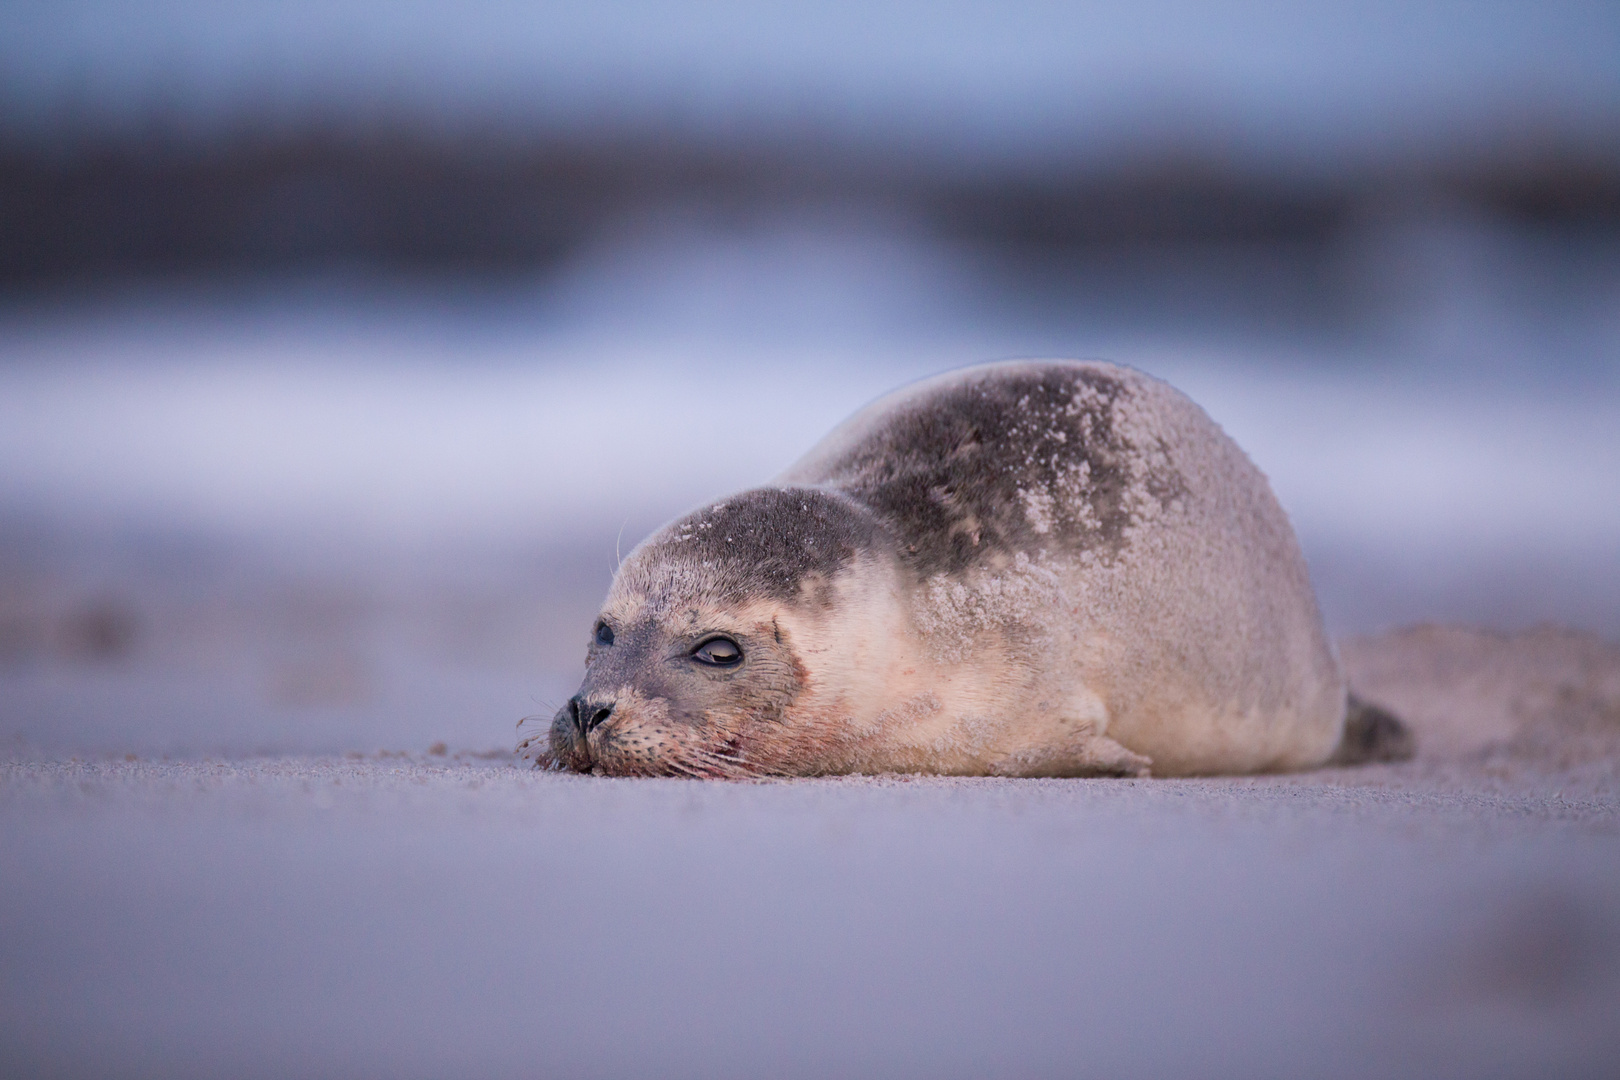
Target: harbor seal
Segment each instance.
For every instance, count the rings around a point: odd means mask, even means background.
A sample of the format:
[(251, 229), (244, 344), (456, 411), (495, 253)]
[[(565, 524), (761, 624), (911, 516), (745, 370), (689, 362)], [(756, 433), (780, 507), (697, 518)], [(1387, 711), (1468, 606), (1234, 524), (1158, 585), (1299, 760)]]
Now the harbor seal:
[(518, 751), (543, 766), (607, 775), (742, 777), (892, 772), (1051, 777), (1252, 773), (1403, 755), (1408, 743), (1398, 720), (1352, 702), (1323, 626), (1297, 539), (1262, 473), (1198, 406), (1164, 382), (1132, 369), (1101, 362), (1008, 362), (961, 369), (899, 390), (854, 415), (772, 483), (707, 505), (661, 528), (623, 559), (592, 630), (583, 685), (543, 730), (524, 737)]

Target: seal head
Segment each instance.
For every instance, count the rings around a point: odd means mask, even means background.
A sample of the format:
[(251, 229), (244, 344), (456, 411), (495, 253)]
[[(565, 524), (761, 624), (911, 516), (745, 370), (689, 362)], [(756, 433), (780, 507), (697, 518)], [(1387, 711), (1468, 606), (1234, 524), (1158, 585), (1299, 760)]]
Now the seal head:
[(612, 775), (748, 776), (779, 771), (795, 745), (814, 740), (814, 734), (787, 725), (790, 709), (806, 690), (807, 668), (796, 653), (794, 635), (833, 607), (840, 585), (887, 543), (883, 531), (869, 511), (832, 491), (791, 487), (755, 489), (703, 508), (661, 529), (627, 557), (594, 627), (581, 689), (554, 717), (546, 750), (555, 766)]

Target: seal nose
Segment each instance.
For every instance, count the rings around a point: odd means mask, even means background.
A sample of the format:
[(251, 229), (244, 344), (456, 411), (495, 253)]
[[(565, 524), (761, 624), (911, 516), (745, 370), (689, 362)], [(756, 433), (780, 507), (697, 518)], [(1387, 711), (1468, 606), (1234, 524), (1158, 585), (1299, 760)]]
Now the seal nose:
[(576, 729), (582, 738), (592, 730), (608, 719), (613, 710), (613, 704), (589, 701), (580, 694), (570, 699), (568, 706)]

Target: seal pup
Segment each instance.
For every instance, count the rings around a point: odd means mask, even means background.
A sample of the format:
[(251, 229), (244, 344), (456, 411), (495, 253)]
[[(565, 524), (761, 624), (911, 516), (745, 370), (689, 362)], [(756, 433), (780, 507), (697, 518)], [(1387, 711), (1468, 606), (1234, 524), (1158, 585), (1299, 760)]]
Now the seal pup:
[(1387, 713), (1353, 704), (1326, 636), (1298, 543), (1263, 474), (1200, 408), (1166, 383), (1132, 369), (1101, 362), (1005, 362), (950, 372), (892, 393), (853, 416), (771, 484), (704, 506), (658, 530), (623, 560), (591, 633), (583, 685), (544, 730), (522, 739), (518, 752), (545, 766), (606, 775), (734, 777), (896, 772), (1010, 776), (1136, 776), (1266, 772), (1401, 756), (1411, 751), (1403, 726)]

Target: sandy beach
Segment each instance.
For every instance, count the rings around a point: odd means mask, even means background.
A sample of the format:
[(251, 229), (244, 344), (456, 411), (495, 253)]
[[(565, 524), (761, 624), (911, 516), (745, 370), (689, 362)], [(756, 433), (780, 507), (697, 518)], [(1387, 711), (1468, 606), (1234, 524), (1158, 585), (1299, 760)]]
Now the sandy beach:
[[(1254, 779), (1009, 781), (883, 777), (744, 784), (609, 780), (532, 772), (511, 757), (519, 717), (551, 715), (578, 684), (583, 639), (622, 551), (681, 508), (760, 481), (868, 397), (941, 365), (1015, 351), (1013, 343), (879, 364), (716, 347), (755, 375), (718, 394), (683, 377), (709, 347), (664, 345), (644, 364), (621, 341), (557, 343), (512, 314), (469, 309), (480, 335), (392, 335), (382, 315), (302, 322), (272, 305), (253, 334), (222, 314), (179, 342), (122, 321), (12, 332), (0, 412), (0, 826), (0, 1075), (79, 1077), (1424, 1077), (1610, 1077), (1620, 1061), (1620, 656), (1612, 499), (1614, 387), (1605, 373), (1527, 398), (1507, 377), (1459, 396), (1454, 381), (1346, 364), (1291, 367), (1210, 360), (1161, 369), (1207, 406), (1267, 472), (1298, 527), (1324, 614), (1357, 693), (1407, 718), (1420, 748), (1410, 763)], [(665, 448), (722, 432), (739, 450), (712, 476)], [(356, 340), (390, 360), (355, 360)]]
[(1037, 781), (878, 777), (749, 784), (616, 780), (536, 773), (504, 757), (453, 750), (189, 759), (16, 753), (0, 774), (0, 925), (5, 926), (0, 1045), (5, 1074), (19, 1076), (1298, 1076), (1610, 1077), (1620, 1060), (1620, 646), (1549, 626), (1514, 635), (1425, 625), (1341, 644), (1356, 689), (1409, 718), (1421, 750), (1410, 763), (1257, 778)]
[[(1620, 57), (1620, 3), (1302, 3), (608, 3), (0, 2), (0, 1080), (1385, 1080), (1620, 1079)], [(1417, 753), (1401, 763), (1246, 777), (1026, 780), (889, 775), (750, 782), (616, 779), (535, 771), (512, 750), (576, 694), (609, 583), (660, 525), (778, 478), (840, 424), (898, 388), (989, 360), (1102, 359), (1168, 382), (1243, 450), (1282, 506), (1352, 691), (1409, 724)], [(1144, 669), (1138, 631), (1189, 670), (1232, 642), (1225, 618), (1332, 679), (1302, 595), (1292, 623), (1229, 571), (1154, 580), (1145, 602), (1063, 584), (1092, 655)], [(1114, 510), (1188, 507), (1212, 460), (1161, 418), (1105, 439), (1175, 465), (1135, 497), (1115, 449), (1075, 466), (1102, 544), (1134, 546)], [(1183, 570), (1217, 548), (1281, 559), (1260, 576), (1303, 582), (1264, 498), (1213, 498), (1234, 523), (1128, 553)], [(935, 446), (969, 471), (1029, 434), (1078, 445), (1054, 419)], [(1061, 550), (1050, 497), (1020, 484), (1031, 555)], [(941, 544), (982, 543), (978, 511), (928, 527)], [(969, 680), (896, 666), (924, 703)], [(1011, 478), (1068, 454), (1026, 448), (984, 475)], [(975, 684), (970, 718), (1029, 710)], [(883, 652), (837, 637), (863, 682)], [(915, 489), (941, 508), (961, 503), (956, 481)], [(1247, 652), (1211, 668), (1229, 688)], [(1186, 615), (1186, 646), (1157, 628)]]

